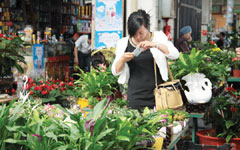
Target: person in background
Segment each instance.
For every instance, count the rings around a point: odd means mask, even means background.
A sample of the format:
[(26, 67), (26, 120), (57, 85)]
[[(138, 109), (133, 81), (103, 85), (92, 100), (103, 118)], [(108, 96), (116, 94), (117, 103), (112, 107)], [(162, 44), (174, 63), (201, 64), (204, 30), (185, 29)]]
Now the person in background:
[(175, 44), (176, 48), (180, 51), (178, 52), (186, 53), (190, 53), (189, 42), (192, 41), (191, 32), (192, 34), (192, 28), (190, 26), (186, 26), (180, 29), (180, 37), (176, 42)]
[(79, 37), (75, 43), (74, 52), (74, 63), (78, 65), (80, 68), (81, 69), (85, 72), (90, 72), (90, 67), (91, 51), (91, 34), (87, 34), (89, 35), (83, 35)]
[(219, 36), (219, 40), (216, 42), (217, 46), (221, 49), (224, 48), (224, 43), (225, 33), (224, 32), (220, 32)]
[[(167, 58), (172, 59), (176, 59), (179, 57), (179, 53), (172, 43), (168, 39), (166, 35), (161, 31), (149, 32), (150, 22), (150, 16), (143, 10), (138, 10), (138, 11), (131, 13), (128, 19), (128, 30), (129, 36), (121, 39), (117, 42), (116, 51), (116, 56), (113, 62), (112, 67), (112, 72), (114, 76), (119, 76), (118, 83), (123, 84), (128, 83), (127, 101), (128, 99), (128, 107), (142, 111), (145, 107), (154, 108), (155, 104), (155, 98), (154, 94), (155, 84), (154, 61), (156, 61), (157, 67), (157, 78), (158, 84), (162, 83), (168, 80)], [(137, 56), (133, 51), (137, 48), (142, 48), (141, 53)]]
[(236, 53), (238, 58), (240, 59), (240, 47), (239, 47), (235, 49)]

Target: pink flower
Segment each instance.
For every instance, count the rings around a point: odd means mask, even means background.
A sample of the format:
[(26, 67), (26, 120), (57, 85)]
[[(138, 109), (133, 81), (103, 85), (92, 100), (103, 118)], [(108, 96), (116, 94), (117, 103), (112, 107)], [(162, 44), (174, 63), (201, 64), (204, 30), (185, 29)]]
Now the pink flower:
[(166, 115), (167, 114), (163, 115), (160, 117), (166, 118), (168, 116)]
[(48, 103), (49, 104), (45, 105), (45, 109), (47, 112), (51, 110), (53, 107), (53, 106)]
[(38, 134), (33, 134), (31, 135), (37, 137), (40, 142), (41, 142), (42, 139), (40, 135)]

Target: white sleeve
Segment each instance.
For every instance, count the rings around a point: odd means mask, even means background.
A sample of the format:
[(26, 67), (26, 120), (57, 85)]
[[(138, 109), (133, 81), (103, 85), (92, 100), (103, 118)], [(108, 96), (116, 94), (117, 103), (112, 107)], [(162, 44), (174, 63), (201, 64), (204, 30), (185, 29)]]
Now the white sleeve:
[(157, 41), (161, 44), (162, 44), (166, 45), (169, 51), (169, 54), (164, 56), (168, 57), (170, 59), (177, 59), (179, 56), (179, 52), (178, 50), (171, 41), (169, 41), (167, 37), (162, 31), (158, 31), (156, 36), (158, 36), (155, 38), (160, 39), (162, 40)]
[(117, 43), (116, 48), (116, 54), (115, 52), (116, 55), (112, 65), (112, 74), (115, 76), (122, 74), (121, 73), (124, 69), (123, 67), (123, 70), (121, 72), (117, 73), (116, 72), (116, 64), (120, 58), (121, 58), (124, 53), (124, 50), (122, 49), (123, 47), (122, 48), (122, 43), (120, 39)]
[(75, 46), (78, 47), (79, 47), (84, 40), (84, 36), (80, 36), (75, 43)]

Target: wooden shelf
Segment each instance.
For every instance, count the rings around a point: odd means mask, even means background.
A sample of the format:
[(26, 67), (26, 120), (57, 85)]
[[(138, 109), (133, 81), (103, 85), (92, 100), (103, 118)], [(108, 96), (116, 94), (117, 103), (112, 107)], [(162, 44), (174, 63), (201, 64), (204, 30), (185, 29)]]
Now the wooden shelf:
[(92, 20), (92, 18), (79, 17), (76, 19), (85, 20)]
[(77, 32), (80, 34), (91, 34), (91, 32)]

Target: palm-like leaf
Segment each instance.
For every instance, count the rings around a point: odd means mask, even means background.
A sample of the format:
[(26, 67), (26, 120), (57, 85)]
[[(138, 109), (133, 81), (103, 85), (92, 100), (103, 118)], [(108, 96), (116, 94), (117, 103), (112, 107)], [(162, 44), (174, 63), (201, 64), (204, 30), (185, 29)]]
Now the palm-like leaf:
[(24, 72), (21, 66), (17, 64), (19, 63), (17, 62), (21, 62), (25, 63), (24, 57), (21, 54), (20, 56), (20, 51), (24, 46), (24, 41), (23, 41), (18, 37), (11, 40), (10, 40), (3, 38), (0, 39), (1, 42), (0, 47), (0, 76), (3, 76), (11, 74), (11, 69), (12, 67), (16, 67), (17, 70), (22, 73)]

